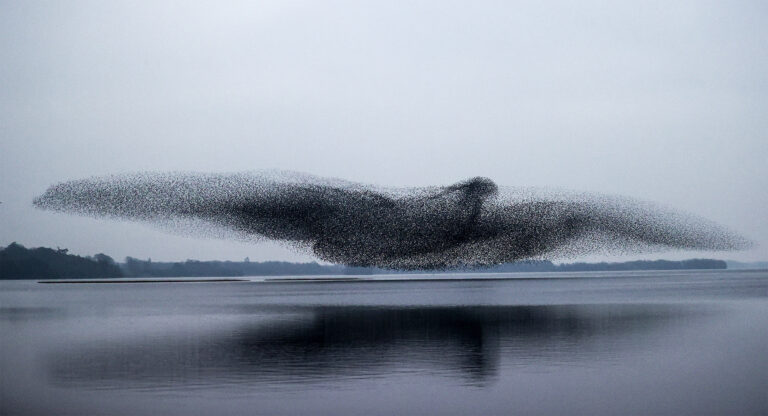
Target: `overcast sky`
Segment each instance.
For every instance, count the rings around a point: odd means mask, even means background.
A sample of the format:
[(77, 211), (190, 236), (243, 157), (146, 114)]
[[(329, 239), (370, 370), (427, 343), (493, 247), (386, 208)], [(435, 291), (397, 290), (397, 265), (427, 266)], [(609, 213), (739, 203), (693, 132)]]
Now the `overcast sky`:
[(678, 2), (550, 1), (312, 1), (236, 2), (0, 1), (0, 246), (16, 241), (28, 246), (66, 247), (76, 254), (107, 253), (121, 260), (125, 255), (162, 260), (205, 259), (310, 260), (271, 243), (251, 244), (170, 235), (142, 225), (34, 210), (31, 201), (53, 183), (95, 175), (140, 171), (183, 171), (226, 172), (259, 169), (288, 169), (380, 185), (411, 186), (448, 184), (473, 176), (487, 176), (500, 185), (531, 185), (620, 194), (647, 199), (712, 219), (758, 242), (758, 248), (742, 253), (663, 253), (653, 257), (703, 256), (747, 260), (768, 260), (768, 5), (763, 1)]

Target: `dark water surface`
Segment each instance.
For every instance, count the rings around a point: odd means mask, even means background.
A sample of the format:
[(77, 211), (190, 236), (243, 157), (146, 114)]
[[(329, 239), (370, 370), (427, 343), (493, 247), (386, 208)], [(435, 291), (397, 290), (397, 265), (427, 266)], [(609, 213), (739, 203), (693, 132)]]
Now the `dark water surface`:
[(768, 414), (768, 271), (668, 272), (521, 274), (491, 277), (530, 277), (513, 280), (406, 281), (402, 281), (282, 282), (245, 281), (124, 284), (42, 284), (32, 281), (0, 281), (0, 414), (205, 414), (322, 414), (455, 414), (712, 415)]

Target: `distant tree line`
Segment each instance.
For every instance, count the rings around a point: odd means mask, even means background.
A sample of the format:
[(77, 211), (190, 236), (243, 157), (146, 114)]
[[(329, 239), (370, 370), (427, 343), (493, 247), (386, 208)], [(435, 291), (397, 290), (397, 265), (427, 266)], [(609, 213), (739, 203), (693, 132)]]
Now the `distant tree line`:
[(124, 275), (118, 266), (112, 258), (104, 254), (97, 254), (92, 257), (83, 257), (69, 254), (67, 249), (36, 248), (28, 249), (15, 242), (0, 250), (0, 279), (43, 279), (66, 278), (101, 278), (120, 277)]
[[(18, 243), (13, 243), (0, 250), (0, 279), (104, 278), (117, 277), (210, 277), (312, 275), (356, 275), (412, 273), (374, 268), (337, 265), (322, 265), (315, 262), (303, 263), (279, 262), (275, 261), (261, 262), (206, 261), (190, 260), (182, 262), (156, 262), (127, 257), (124, 263), (117, 263), (110, 257), (104, 254), (86, 257), (68, 254), (67, 249), (36, 248), (28, 249)], [(681, 261), (657, 260), (653, 261), (635, 261), (612, 263), (583, 263), (555, 264), (547, 260), (512, 263), (483, 268), (471, 267), (454, 270), (454, 272), (477, 273), (598, 271), (647, 270), (716, 269), (727, 269), (726, 261), (707, 259), (692, 259)], [(418, 273), (435, 273), (435, 271), (424, 271)]]
[(258, 262), (208, 261), (188, 260), (184, 262), (154, 262), (150, 260), (141, 260), (128, 256), (120, 266), (125, 276), (136, 277), (217, 277), (250, 276), (305, 275), (331, 275), (345, 274), (347, 267), (338, 265), (321, 265), (315, 262), (305, 263), (277, 262), (278, 261)]
[(638, 270), (675, 270), (698, 269), (727, 269), (727, 264), (724, 260), (704, 259), (691, 259), (679, 261), (658, 260), (652, 261), (632, 261), (616, 263), (575, 263), (558, 265), (556, 271), (615, 271)]

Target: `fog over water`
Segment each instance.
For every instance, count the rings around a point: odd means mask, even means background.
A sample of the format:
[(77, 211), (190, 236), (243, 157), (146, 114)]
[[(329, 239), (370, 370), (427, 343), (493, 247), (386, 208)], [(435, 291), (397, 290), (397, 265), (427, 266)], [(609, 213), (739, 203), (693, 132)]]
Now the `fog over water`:
[(491, 274), (480, 282), (454, 275), (454, 280), (428, 281), (429, 276), (389, 276), (382, 280), (334, 282), (277, 282), (256, 278), (242, 282), (44, 285), (31, 281), (0, 281), (0, 370), (3, 374), (0, 399), (1, 414), (212, 414), (509, 414), (687, 414), (765, 414), (768, 409), (768, 332), (768, 272), (736, 271)]

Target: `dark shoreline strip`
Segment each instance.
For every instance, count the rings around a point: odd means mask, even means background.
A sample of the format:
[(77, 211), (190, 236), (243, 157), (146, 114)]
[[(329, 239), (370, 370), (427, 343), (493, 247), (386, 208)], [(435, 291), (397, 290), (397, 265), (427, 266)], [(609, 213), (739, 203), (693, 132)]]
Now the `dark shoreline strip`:
[[(428, 277), (422, 277), (409, 279), (365, 278), (320, 278), (316, 279), (306, 278), (302, 279), (296, 278), (270, 278), (263, 280), (252, 280), (251, 283), (265, 284), (306, 283), (397, 283), (420, 282), (491, 282), (524, 281), (579, 280), (627, 279), (638, 278), (656, 278), (660, 276), (649, 274), (613, 274), (602, 276), (583, 275), (589, 272), (569, 272), (572, 273), (578, 273), (582, 275), (537, 277), (468, 277), (456, 278), (436, 277), (432, 278)], [(686, 271), (701, 271), (699, 270), (683, 270)]]
[(203, 282), (236, 282), (249, 281), (245, 279), (153, 279), (149, 280), (62, 280), (38, 281), (38, 283), (45, 284), (79, 284), (102, 283), (118, 284), (121, 283), (180, 283)]
[[(294, 278), (288, 277), (286, 278), (266, 278), (263, 282), (324, 282), (336, 282), (361, 281), (374, 280), (370, 278), (360, 277), (351, 277), (329, 278), (320, 277), (312, 278)], [(403, 280), (408, 280), (406, 279), (400, 279)]]

